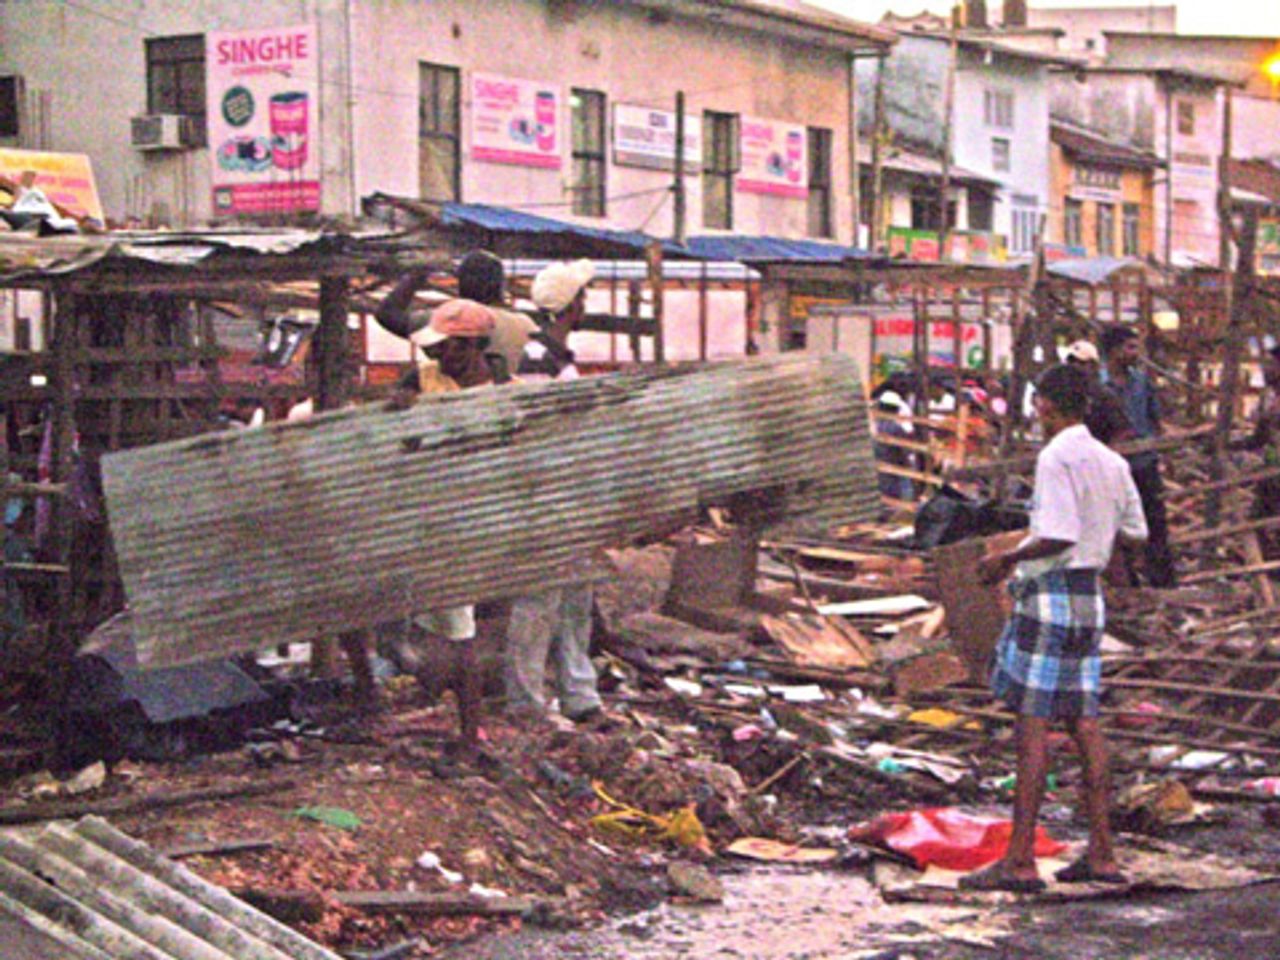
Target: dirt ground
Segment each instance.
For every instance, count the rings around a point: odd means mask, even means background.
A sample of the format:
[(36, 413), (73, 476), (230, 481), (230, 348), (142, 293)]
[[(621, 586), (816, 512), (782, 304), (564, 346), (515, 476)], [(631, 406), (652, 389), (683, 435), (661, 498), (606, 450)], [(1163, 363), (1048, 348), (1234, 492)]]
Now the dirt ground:
[[(658, 815), (691, 806), (715, 851), (747, 834), (801, 842), (810, 827), (832, 841), (851, 823), (877, 813), (914, 806), (906, 782), (803, 759), (793, 738), (734, 741), (731, 716), (721, 725), (686, 715), (681, 699), (635, 688), (609, 695), (620, 726), (603, 731), (515, 728), (490, 706), (485, 718), (485, 742), (480, 757), (460, 759), (453, 749), (456, 720), (450, 697), (431, 705), (411, 683), (397, 686), (389, 711), (367, 719), (353, 718), (341, 703), (324, 704), (280, 752), (242, 749), (177, 763), (119, 763), (96, 799), (240, 784), (280, 786), (265, 794), (112, 817), (115, 824), (163, 851), (196, 843), (263, 839), (267, 849), (185, 858), (185, 863), (207, 878), (245, 895), (311, 892), (325, 900), (321, 917), (291, 921), (303, 932), (353, 958), (405, 943), (403, 957), (532, 958), (756, 957), (767, 960), (838, 957), (1081, 958), (1270, 958), (1280, 955), (1280, 887), (1078, 904), (1032, 905), (1002, 910), (885, 902), (872, 882), (867, 857), (850, 855), (840, 870), (756, 865), (682, 845), (651, 827), (635, 837), (606, 832), (589, 821), (616, 809), (605, 797)], [(335, 891), (384, 890), (460, 893), (475, 886), (538, 899), (544, 904), (531, 918), (372, 916), (341, 906), (329, 895)], [(1220, 805), (1218, 823), (1173, 829), (1165, 839), (1265, 870), (1280, 862), (1280, 831), (1264, 820), (1264, 803)], [(704, 866), (724, 884), (723, 903), (694, 906), (666, 877), (671, 862)], [(1045, 812), (1052, 831), (1066, 840), (1081, 836), (1068, 808), (1055, 801)], [(297, 814), (304, 808), (331, 808), (359, 818), (353, 830)], [(948, 793), (996, 811), (999, 795), (969, 782)], [(749, 788), (784, 770), (766, 793)], [(997, 744), (988, 762), (1000, 766), (1006, 746)]]

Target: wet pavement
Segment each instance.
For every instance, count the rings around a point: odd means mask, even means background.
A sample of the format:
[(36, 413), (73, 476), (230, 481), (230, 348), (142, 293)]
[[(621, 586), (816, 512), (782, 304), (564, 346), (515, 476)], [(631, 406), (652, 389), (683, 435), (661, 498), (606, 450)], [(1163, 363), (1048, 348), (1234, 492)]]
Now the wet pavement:
[(1146, 896), (1134, 899), (1022, 905), (1004, 909), (885, 903), (862, 874), (764, 867), (721, 875), (725, 888), (724, 904), (705, 906), (666, 904), (652, 911), (614, 919), (594, 929), (556, 932), (533, 929), (458, 945), (437, 955), (452, 960), (548, 960), (552, 958), (590, 958), (594, 960), (654, 960), (681, 957), (715, 960), (1076, 960), (1273, 960), (1280, 955), (1280, 882), (1207, 893)]

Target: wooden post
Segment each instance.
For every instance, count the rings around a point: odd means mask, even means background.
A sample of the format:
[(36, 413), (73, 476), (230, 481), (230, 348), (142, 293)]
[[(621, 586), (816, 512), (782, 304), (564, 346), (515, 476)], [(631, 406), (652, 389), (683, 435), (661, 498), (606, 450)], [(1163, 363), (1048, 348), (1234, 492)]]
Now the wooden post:
[(663, 271), (663, 257), (661, 243), (653, 241), (646, 246), (646, 260), (648, 267), (648, 278), (651, 290), (654, 328), (654, 359), (656, 363), (665, 363), (665, 349), (663, 324), (665, 295)]
[[(316, 385), (314, 402), (316, 412), (340, 409), (350, 398), (349, 347), (347, 331), (348, 303), (347, 281), (340, 277), (323, 277), (320, 282), (320, 322), (313, 339)], [(314, 639), (312, 646), (312, 670), (317, 676), (334, 677), (341, 673), (336, 639), (330, 636)]]
[(314, 339), (317, 385), (315, 404), (316, 412), (338, 409), (348, 402), (351, 395), (349, 340), (347, 329), (348, 313), (348, 292), (346, 279), (341, 277), (325, 277), (320, 281), (320, 323)]
[(642, 358), (641, 345), (641, 312), (642, 296), (641, 287), (638, 281), (629, 281), (628, 286), (628, 333), (632, 362), (640, 363)]
[(685, 157), (686, 140), (685, 131), (685, 96), (683, 91), (677, 91), (675, 102), (675, 138), (674, 178), (673, 191), (674, 197), (673, 218), (674, 222), (673, 239), (677, 244), (684, 245), (686, 238), (686, 222)]
[(955, 105), (955, 91), (958, 54), (958, 44), (957, 21), (959, 17), (959, 10), (953, 6), (950, 17), (949, 46), (944, 94), (940, 200), (940, 256), (946, 260), (948, 253), (948, 244), (951, 227), (949, 213), (952, 153), (951, 141), (953, 133)]
[[(55, 609), (50, 629), (49, 644), (49, 704), (60, 724), (59, 738), (60, 749), (69, 746), (64, 736), (70, 732), (60, 725), (68, 716), (66, 700), (72, 663), (78, 645), (72, 615), (73, 588), (70, 571), (73, 530), (72, 501), (68, 496), (51, 497), (51, 541), (53, 563), (59, 567), (54, 574)], [(48, 481), (55, 484), (68, 484), (73, 470), (75, 438), (75, 380), (74, 354), (77, 346), (79, 299), (63, 287), (55, 292), (51, 366), (52, 467)]]
[(953, 332), (953, 350), (955, 362), (957, 382), (957, 390), (959, 390), (964, 365), (962, 327), (962, 316), (960, 290), (958, 285), (953, 287), (951, 300)]
[[(1245, 337), (1245, 327), (1252, 301), (1258, 219), (1256, 208), (1249, 207), (1245, 210), (1229, 320), (1227, 329), (1219, 394), (1214, 449), (1209, 474), (1211, 484), (1221, 481), (1224, 475), (1228, 444), (1235, 413), (1239, 381), (1239, 364)], [(1205, 499), (1205, 526), (1210, 529), (1219, 525), (1221, 514), (1222, 490), (1214, 486)], [(1222, 230), (1227, 230), (1228, 223), (1223, 223)]]
[(698, 315), (699, 351), (699, 359), (705, 362), (708, 358), (709, 317), (708, 312), (708, 266), (705, 260), (701, 264), (699, 280), (699, 311)]
[(612, 264), (609, 292), (610, 296), (610, 303), (609, 312), (612, 319), (610, 337), (610, 364), (616, 364), (618, 359), (617, 330), (616, 325), (618, 314), (618, 304), (617, 289), (618, 285), (617, 272), (617, 262), (615, 259)]

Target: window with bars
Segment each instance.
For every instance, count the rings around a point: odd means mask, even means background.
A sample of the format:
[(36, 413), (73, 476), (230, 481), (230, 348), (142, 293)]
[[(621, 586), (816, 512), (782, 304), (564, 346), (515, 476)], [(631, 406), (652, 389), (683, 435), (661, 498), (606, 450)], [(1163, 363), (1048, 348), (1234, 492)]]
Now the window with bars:
[(572, 185), (572, 209), (574, 214), (593, 217), (604, 217), (606, 213), (606, 98), (602, 92), (574, 88), (571, 93), (573, 178)]
[(1123, 255), (1127, 257), (1140, 257), (1140, 226), (1141, 218), (1140, 205), (1136, 203), (1124, 203), (1123, 208), (1123, 222), (1122, 226), (1123, 248)]
[(1064, 229), (1063, 242), (1069, 246), (1081, 246), (1083, 242), (1083, 204), (1080, 200), (1068, 199), (1065, 201), (1064, 218)]
[(419, 192), (423, 199), (438, 201), (461, 201), (460, 168), (460, 71), (454, 67), (424, 62), (419, 62)]
[(21, 134), (21, 102), (23, 94), (23, 85), (21, 76), (0, 76), (0, 137), (15, 138)]
[(970, 229), (980, 231), (992, 231), (994, 222), (994, 196), (990, 191), (971, 185), (968, 189), (968, 216)]
[(733, 180), (739, 165), (739, 120), (738, 115), (705, 111), (703, 127), (704, 149), (703, 178), (703, 224), (706, 229), (733, 229)]
[(1114, 256), (1115, 246), (1116, 213), (1114, 204), (1108, 204), (1098, 203), (1097, 208), (1096, 232), (1097, 252), (1099, 256)]
[(984, 120), (986, 125), (1010, 130), (1014, 125), (1014, 92), (1007, 90), (985, 89), (984, 94)]
[(1022, 254), (1033, 251), (1038, 233), (1038, 222), (1039, 214), (1035, 209), (1015, 208), (1011, 215), (1011, 223), (1012, 231), (1010, 252)]
[(145, 41), (147, 89), (147, 109), (149, 114), (177, 114), (192, 117), (198, 143), (191, 145), (202, 146), (207, 143), (205, 68), (205, 39), (202, 34), (151, 38)]
[(1196, 117), (1195, 103), (1191, 101), (1181, 100), (1176, 103), (1176, 122), (1178, 135), (1195, 135)]
[(997, 137), (992, 139), (992, 166), (995, 171), (1002, 171), (1006, 172), (1011, 170), (1011, 143), (1009, 139)]
[(808, 154), (808, 235), (817, 238), (830, 238), (834, 237), (832, 201), (832, 131), (822, 128), (807, 128)]

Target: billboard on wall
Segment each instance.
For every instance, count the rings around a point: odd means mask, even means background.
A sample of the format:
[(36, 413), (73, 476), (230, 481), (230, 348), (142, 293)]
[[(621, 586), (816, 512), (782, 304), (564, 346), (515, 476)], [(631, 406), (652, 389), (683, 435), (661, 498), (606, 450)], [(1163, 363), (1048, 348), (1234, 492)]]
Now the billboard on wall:
[[(984, 365), (985, 355), (982, 324), (975, 322), (960, 322), (960, 361), (958, 365), (955, 349), (955, 324), (947, 319), (928, 322), (928, 354), (930, 366), (957, 367), (976, 369)], [(908, 314), (879, 316), (874, 319), (873, 367), (881, 378), (896, 369), (905, 368), (911, 361), (916, 320)]]
[[(675, 112), (617, 103), (614, 108), (613, 144), (615, 165), (674, 172), (676, 151), (676, 116)], [(700, 118), (686, 115), (684, 125), (684, 164), (687, 173), (696, 173), (701, 169), (702, 153)]]
[(1003, 235), (985, 231), (954, 230), (947, 236), (947, 258), (953, 262), (978, 264), (987, 263), (1001, 263), (1007, 261), (1007, 252)]
[(319, 55), (314, 25), (209, 33), (206, 40), (207, 102), (214, 215), (312, 212), (320, 208)]
[(736, 179), (736, 189), (740, 192), (803, 198), (808, 196), (807, 130), (804, 126), (757, 118), (743, 117), (740, 126), (740, 146), (741, 168)]
[(507, 164), (559, 170), (562, 165), (560, 112), (561, 90), (555, 85), (482, 73), (473, 73), (470, 84), (471, 156), (474, 161)]
[(889, 255), (896, 258), (901, 257), (918, 261), (938, 261), (941, 255), (940, 236), (937, 232), (900, 227), (889, 227), (886, 233)]
[(17, 184), (22, 182), (24, 175), (33, 173), (32, 185), (42, 191), (48, 199), (76, 217), (88, 217), (103, 223), (104, 217), (90, 161), (87, 155), (0, 148), (0, 175)]
[(1258, 262), (1258, 272), (1265, 275), (1280, 275), (1280, 218), (1264, 218), (1259, 222), (1257, 246)]

